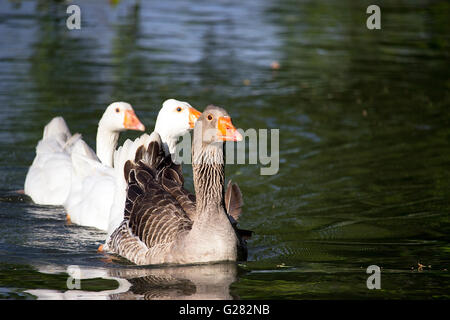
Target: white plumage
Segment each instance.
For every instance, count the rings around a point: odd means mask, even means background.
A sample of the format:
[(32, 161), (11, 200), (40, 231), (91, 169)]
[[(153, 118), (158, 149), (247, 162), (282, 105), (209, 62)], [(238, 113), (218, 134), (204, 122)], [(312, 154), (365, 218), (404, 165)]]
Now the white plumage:
[[(122, 220), (125, 201), (127, 184), (124, 178), (123, 168), (126, 161), (134, 159), (136, 151), (141, 145), (148, 145), (151, 138), (148, 134), (144, 134), (133, 141), (127, 140), (113, 154), (113, 168), (108, 167), (103, 164), (93, 165), (92, 160), (87, 156), (80, 154), (75, 150), (72, 155), (72, 162), (74, 173), (71, 190), (64, 205), (71, 222), (81, 225), (93, 227), (110, 232), (114, 231)], [(200, 113), (187, 103), (173, 99), (169, 99), (164, 102), (157, 119), (155, 126), (155, 132), (158, 128), (161, 137), (168, 147), (167, 152), (174, 152), (175, 146), (178, 139), (192, 128)]]
[[(43, 138), (38, 143), (36, 149), (36, 155), (29, 169), (25, 180), (24, 189), (25, 194), (29, 195), (35, 203), (46, 205), (63, 205), (67, 199), (71, 188), (73, 175), (72, 156), (74, 152), (87, 161), (87, 165), (101, 164), (100, 160), (105, 164), (111, 166), (113, 153), (117, 143), (119, 132), (128, 129), (139, 130), (143, 131), (145, 128), (135, 115), (133, 109), (127, 102), (115, 102), (108, 106), (100, 121), (97, 136), (97, 154), (83, 141), (80, 134), (72, 135), (63, 117), (55, 117), (44, 128)], [(79, 168), (76, 172), (84, 173)]]

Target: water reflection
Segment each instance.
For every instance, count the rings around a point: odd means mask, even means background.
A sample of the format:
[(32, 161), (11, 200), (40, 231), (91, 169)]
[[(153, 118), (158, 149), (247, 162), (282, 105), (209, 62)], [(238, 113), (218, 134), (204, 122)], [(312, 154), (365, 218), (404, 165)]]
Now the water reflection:
[[(168, 300), (172, 299), (181, 300), (213, 300), (218, 299), (223, 300), (234, 299), (230, 292), (230, 285), (237, 280), (237, 267), (235, 263), (220, 263), (212, 264), (183, 266), (140, 268), (113, 268), (109, 269), (99, 268), (79, 267), (80, 290), (65, 290), (37, 289), (27, 290), (26, 292), (40, 299), (108, 299), (120, 300), (125, 299)], [(93, 290), (83, 291), (83, 282), (88, 279), (105, 279), (117, 281), (117, 288), (99, 291)], [(67, 271), (60, 267), (48, 266), (38, 267), (40, 273), (53, 274), (59, 274)]]
[(201, 300), (206, 299), (232, 299), (229, 288), (232, 283), (237, 280), (237, 267), (235, 263), (220, 263), (218, 264), (211, 264), (187, 266), (180, 266), (150, 269), (125, 269), (111, 270), (111, 274), (127, 279), (132, 285), (129, 292), (112, 295), (111, 299), (128, 299), (132, 296), (150, 300), (167, 299), (175, 299), (179, 300), (188, 299), (197, 299)]

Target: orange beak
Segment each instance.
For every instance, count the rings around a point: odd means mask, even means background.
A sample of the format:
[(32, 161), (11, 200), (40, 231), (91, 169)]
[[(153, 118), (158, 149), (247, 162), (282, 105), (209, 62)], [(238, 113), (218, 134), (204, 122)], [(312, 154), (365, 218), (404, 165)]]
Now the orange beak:
[(189, 125), (191, 129), (194, 128), (195, 123), (202, 113), (192, 107), (191, 107), (187, 110), (189, 110)]
[(123, 122), (125, 129), (133, 130), (144, 131), (145, 129), (145, 127), (140, 121), (136, 115), (133, 110), (125, 110), (124, 123)]
[(219, 117), (218, 122), (218, 136), (224, 141), (242, 141), (243, 139), (242, 135), (239, 133), (232, 123), (230, 117)]

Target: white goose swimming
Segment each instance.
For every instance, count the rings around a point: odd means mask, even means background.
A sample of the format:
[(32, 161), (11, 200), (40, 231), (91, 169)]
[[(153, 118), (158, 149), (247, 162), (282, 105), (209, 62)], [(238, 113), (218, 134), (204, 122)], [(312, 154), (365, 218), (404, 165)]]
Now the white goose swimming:
[[(142, 145), (147, 144), (150, 136), (145, 134), (133, 141), (128, 139), (114, 154), (114, 169), (94, 161), (82, 151), (75, 150), (72, 154), (72, 163), (74, 171), (71, 190), (64, 205), (70, 221), (76, 224), (93, 227), (103, 230), (113, 230), (119, 225), (123, 218), (123, 213), (126, 195), (126, 182), (123, 175), (123, 166), (126, 161), (134, 158), (136, 150)], [(164, 102), (156, 121), (155, 130), (161, 137), (165, 149), (166, 155), (174, 153), (178, 139), (194, 127), (195, 122), (201, 113), (194, 108), (189, 103), (170, 99)]]
[(66, 123), (62, 117), (55, 117), (45, 126), (43, 137), (39, 142), (36, 148), (36, 156), (28, 171), (25, 181), (24, 190), (25, 194), (29, 195), (35, 203), (47, 205), (63, 205), (69, 193), (72, 179), (72, 162), (71, 155), (73, 151), (77, 150), (95, 163), (100, 161), (107, 166), (111, 166), (113, 162), (113, 153), (117, 144), (119, 133), (127, 129), (144, 131), (145, 127), (136, 116), (132, 107), (126, 102), (114, 102), (108, 106), (99, 123), (96, 142), (97, 148), (97, 154), (81, 139), (81, 134), (72, 135)]

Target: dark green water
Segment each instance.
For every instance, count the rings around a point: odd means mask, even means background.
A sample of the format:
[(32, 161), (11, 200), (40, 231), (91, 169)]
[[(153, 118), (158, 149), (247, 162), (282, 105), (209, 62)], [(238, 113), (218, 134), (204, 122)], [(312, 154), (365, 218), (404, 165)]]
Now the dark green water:
[[(55, 1), (0, 1), (0, 298), (185, 298), (298, 299), (414, 299), (449, 298), (450, 294), (450, 93), (450, 5), (448, 1), (377, 1), (382, 13), (381, 30), (371, 31), (366, 28), (366, 8), (372, 1), (220, 1), (174, 2), (166, 3), (122, 1), (115, 5), (107, 1), (78, 1), (82, 15), (82, 30), (69, 31), (65, 26), (66, 6)], [(260, 176), (260, 165), (228, 165), (227, 176), (240, 184), (246, 205), (240, 226), (256, 231), (249, 243), (249, 259), (246, 263), (172, 268), (138, 268), (109, 259), (95, 251), (105, 235), (97, 230), (66, 224), (63, 208), (36, 205), (13, 191), (23, 188), (26, 172), (34, 157), (34, 149), (45, 124), (54, 116), (63, 115), (73, 132), (81, 132), (93, 147), (98, 120), (107, 104), (115, 100), (129, 101), (148, 128), (152, 128), (162, 101), (169, 98), (183, 99), (202, 110), (209, 102), (226, 107), (236, 125), (244, 129), (280, 128), (280, 171), (274, 176)], [(81, 267), (81, 291), (67, 290), (68, 265)], [(367, 290), (368, 265), (381, 266), (381, 290)], [(125, 133), (120, 140), (137, 137), (136, 133)], [(274, 60), (282, 66), (276, 71), (270, 66)], [(191, 177), (190, 167), (184, 167), (188, 181)]]

